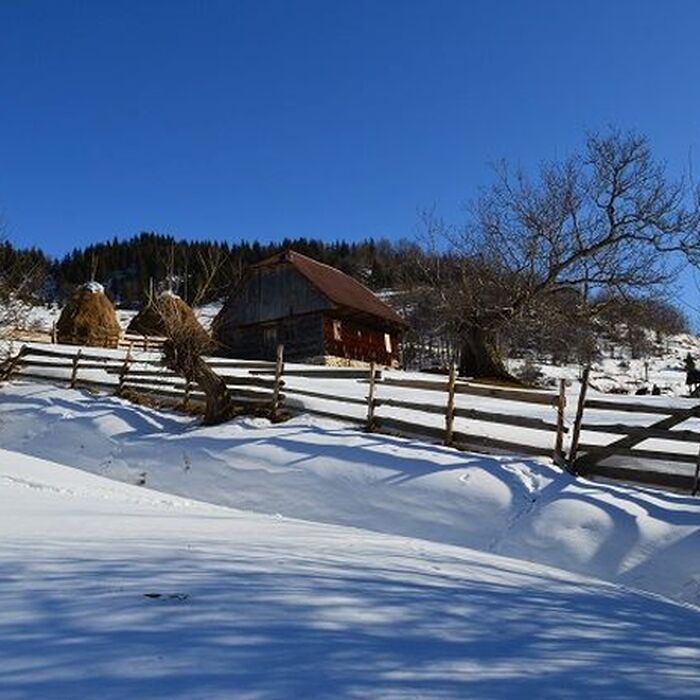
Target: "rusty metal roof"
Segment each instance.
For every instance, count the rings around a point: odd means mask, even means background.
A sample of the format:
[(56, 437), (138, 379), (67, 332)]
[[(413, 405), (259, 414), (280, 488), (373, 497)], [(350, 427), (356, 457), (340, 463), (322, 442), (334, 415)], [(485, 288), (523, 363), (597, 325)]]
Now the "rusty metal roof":
[(333, 267), (310, 258), (292, 250), (287, 250), (257, 263), (254, 268), (270, 266), (289, 263), (305, 277), (325, 296), (336, 305), (348, 308), (380, 318), (395, 324), (403, 326), (408, 325), (394, 310), (380, 299), (368, 288), (350, 276)]

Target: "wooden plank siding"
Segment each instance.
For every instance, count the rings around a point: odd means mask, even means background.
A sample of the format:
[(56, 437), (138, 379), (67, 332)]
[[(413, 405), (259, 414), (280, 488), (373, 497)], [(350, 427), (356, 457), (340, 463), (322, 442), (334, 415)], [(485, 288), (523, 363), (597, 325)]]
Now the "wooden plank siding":
[(329, 357), (388, 366), (398, 366), (400, 354), (400, 327), (395, 323), (364, 311), (335, 304), (290, 263), (252, 268), (236, 291), (227, 301), (213, 324), (213, 335), (223, 348), (222, 354), (242, 359), (274, 361), (277, 345), (282, 344), (285, 348), (285, 360), (294, 362), (317, 361)]
[(367, 362), (373, 362), (388, 367), (399, 363), (399, 347), (400, 339), (396, 332), (384, 327), (361, 324), (355, 321), (346, 320), (338, 315), (324, 314), (323, 325), (324, 355), (348, 359), (355, 359)]

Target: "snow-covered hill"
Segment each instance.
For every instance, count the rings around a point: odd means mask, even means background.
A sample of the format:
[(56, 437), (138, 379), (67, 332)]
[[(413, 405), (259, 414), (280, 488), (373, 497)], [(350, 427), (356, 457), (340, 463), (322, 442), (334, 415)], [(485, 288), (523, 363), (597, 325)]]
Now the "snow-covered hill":
[(335, 422), (302, 416), (274, 426), (261, 419), (244, 419), (214, 428), (199, 428), (191, 418), (147, 409), (114, 398), (32, 384), (12, 384), (0, 390), (0, 447), (64, 463), (132, 484), (141, 484), (168, 493), (262, 513), (357, 527), (460, 545), (555, 566), (700, 604), (700, 499), (576, 480), (546, 461), (517, 457), (495, 457), (466, 453), (425, 443), (356, 431)]
[[(0, 449), (0, 697), (6, 700), (164, 698), (189, 700), (325, 698), (665, 698), (697, 698), (700, 686), (700, 610), (540, 566), (458, 547), (217, 507), (115, 482), (53, 463)], [(55, 396), (56, 410), (68, 411)]]
[[(684, 367), (684, 359), (690, 353), (700, 367), (700, 337), (688, 334), (681, 334), (666, 337), (661, 343), (656, 345), (656, 354), (641, 358), (633, 358), (628, 351), (613, 345), (606, 345), (600, 358), (591, 365), (590, 383), (593, 388), (604, 393), (634, 394), (637, 390), (644, 389), (650, 391), (655, 384), (660, 389), (662, 394), (677, 396), (688, 396), (688, 388), (685, 383), (686, 375)], [(558, 378), (564, 378), (574, 383), (580, 381), (581, 367), (574, 365), (556, 365), (537, 359), (534, 364), (542, 372), (542, 384), (553, 384)], [(524, 360), (513, 360), (508, 363), (511, 370), (517, 374), (524, 364)]]

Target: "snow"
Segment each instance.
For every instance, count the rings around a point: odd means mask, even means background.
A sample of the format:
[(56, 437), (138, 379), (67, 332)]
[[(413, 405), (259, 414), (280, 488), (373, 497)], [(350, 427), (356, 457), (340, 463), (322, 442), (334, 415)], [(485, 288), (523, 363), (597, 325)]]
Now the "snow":
[[(69, 698), (278, 699), (299, 698), (691, 698), (700, 694), (700, 609), (549, 568), (455, 546), (219, 507), (109, 480), (55, 463), (0, 449), (0, 574), (3, 586), (0, 608), (0, 697), (4, 699)], [(73, 411), (69, 398), (52, 396), (57, 411)]]
[(101, 284), (93, 280), (82, 285), (81, 289), (95, 293), (104, 294), (104, 286)]
[[(686, 375), (683, 361), (689, 352), (696, 361), (700, 360), (700, 337), (685, 333), (665, 337), (662, 341), (655, 343), (656, 354), (647, 357), (633, 358), (628, 351), (613, 344), (604, 347), (602, 357), (593, 363), (589, 381), (592, 387), (600, 393), (615, 393), (634, 394), (638, 389), (645, 388), (650, 389), (656, 384), (664, 394), (681, 397), (688, 395), (688, 388), (685, 383)], [(556, 365), (535, 360), (545, 382), (553, 385), (557, 379), (563, 378), (572, 383), (576, 383), (580, 380), (581, 368), (575, 365)], [(523, 360), (512, 360), (508, 362), (511, 370), (516, 372), (523, 366)]]
[(275, 426), (262, 419), (247, 418), (213, 428), (201, 428), (189, 417), (147, 409), (118, 399), (59, 388), (17, 383), (0, 389), (0, 445), (7, 449), (70, 465), (131, 484), (143, 483), (158, 491), (250, 511), (402, 535), (498, 553), (640, 588), (687, 602), (700, 604), (700, 499), (648, 490), (575, 480), (547, 461), (514, 456), (498, 457), (467, 453), (418, 441), (364, 433), (327, 419), (301, 416)]

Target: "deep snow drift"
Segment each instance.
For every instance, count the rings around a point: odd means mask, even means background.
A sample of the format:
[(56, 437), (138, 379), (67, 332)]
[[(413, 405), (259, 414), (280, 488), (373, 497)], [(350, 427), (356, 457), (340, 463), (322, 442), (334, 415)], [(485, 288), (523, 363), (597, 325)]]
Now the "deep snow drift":
[[(205, 700), (241, 698), (612, 698), (621, 699), (698, 697), (700, 690), (700, 610), (539, 566), (448, 545), (242, 512), (189, 501), (0, 449), (0, 696), (4, 699), (71, 698), (111, 700), (158, 698)], [(61, 397), (53, 396), (55, 408), (66, 413)], [(58, 432), (36, 440), (63, 440)], [(102, 423), (119, 423), (103, 412)]]
[(547, 462), (524, 458), (476, 455), (414, 441), (359, 432), (330, 421), (301, 417), (273, 427), (264, 420), (244, 419), (216, 428), (200, 429), (192, 419), (133, 405), (115, 398), (33, 384), (11, 384), (0, 390), (0, 447), (56, 461), (133, 484), (142, 484), (160, 491), (256, 512), (352, 526), (464, 546), (558, 567), (658, 593), (696, 604), (700, 602), (700, 499), (640, 489), (574, 480)]

